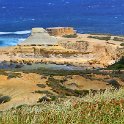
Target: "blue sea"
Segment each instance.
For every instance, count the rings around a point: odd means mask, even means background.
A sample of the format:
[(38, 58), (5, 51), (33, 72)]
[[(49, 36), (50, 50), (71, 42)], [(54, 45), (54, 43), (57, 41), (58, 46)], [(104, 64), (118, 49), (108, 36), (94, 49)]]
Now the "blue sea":
[(0, 0), (0, 46), (8, 46), (15, 45), (20, 42), (24, 40), (30, 35), (31, 29), (33, 27), (42, 27), (47, 28), (45, 27), (64, 26), (73, 26), (78, 32), (83, 33), (108, 33), (120, 35), (124, 35), (124, 0)]

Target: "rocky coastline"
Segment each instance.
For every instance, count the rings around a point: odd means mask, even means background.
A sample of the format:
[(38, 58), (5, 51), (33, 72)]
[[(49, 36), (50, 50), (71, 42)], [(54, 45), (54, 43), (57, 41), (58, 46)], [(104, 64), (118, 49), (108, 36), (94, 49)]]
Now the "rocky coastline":
[[(49, 35), (46, 30), (42, 28), (34, 28), (33, 27), (31, 36), (25, 41), (21, 43), (16, 46), (1, 48), (0, 49), (0, 54), (1, 62), (7, 61), (8, 62), (22, 64), (26, 64), (41, 63), (51, 64), (70, 65), (83, 67), (92, 68), (104, 68), (114, 63), (120, 59), (124, 54), (124, 48), (121, 44), (123, 43), (124, 38), (120, 36), (107, 35), (95, 34), (73, 34), (61, 36), (61, 32), (58, 32), (56, 37), (56, 35), (54, 36)], [(65, 33), (68, 32), (69, 34), (68, 28), (67, 28)], [(59, 30), (59, 28), (55, 28), (57, 30)], [(72, 30), (71, 28), (71, 33), (73, 33)], [(50, 30), (54, 30), (54, 28), (53, 28)]]

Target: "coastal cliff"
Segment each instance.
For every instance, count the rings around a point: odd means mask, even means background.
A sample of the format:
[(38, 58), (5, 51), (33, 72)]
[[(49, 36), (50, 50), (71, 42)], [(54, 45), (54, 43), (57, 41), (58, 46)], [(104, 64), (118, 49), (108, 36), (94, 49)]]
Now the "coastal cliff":
[[(19, 46), (5, 48), (1, 48), (0, 52), (1, 56), (3, 59), (2, 60), (20, 63), (37, 63), (35, 62), (42, 63), (47, 63), (62, 64), (66, 64), (78, 66), (97, 67), (106, 67), (114, 63), (120, 59), (124, 54), (124, 48), (121, 44), (123, 43), (120, 41), (114, 41), (113, 38), (115, 36), (109, 36), (109, 40), (108, 41), (108, 36), (104, 35), (99, 35), (81, 34), (77, 34), (77, 36), (72, 38), (60, 37), (55, 37), (51, 36), (43, 29), (37, 29), (39, 30), (33, 29), (31, 36), (25, 41), (18, 45)], [(52, 39), (53, 42), (54, 40), (54, 44), (49, 41), (47, 44), (47, 39)]]

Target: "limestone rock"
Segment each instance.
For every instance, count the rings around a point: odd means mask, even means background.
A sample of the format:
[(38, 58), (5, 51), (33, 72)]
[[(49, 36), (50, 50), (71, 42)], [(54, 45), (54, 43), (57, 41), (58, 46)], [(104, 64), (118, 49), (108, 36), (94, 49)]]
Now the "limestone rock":
[(58, 40), (54, 37), (49, 35), (45, 29), (41, 28), (33, 28), (32, 31), (32, 33), (26, 40), (19, 44), (20, 45), (28, 45), (32, 46), (31, 45), (33, 46), (42, 45), (40, 46), (45, 45), (56, 45), (57, 41)]
[(68, 35), (72, 35), (76, 33), (72, 27), (54, 27), (52, 28), (48, 28), (46, 29), (51, 36), (61, 36)]

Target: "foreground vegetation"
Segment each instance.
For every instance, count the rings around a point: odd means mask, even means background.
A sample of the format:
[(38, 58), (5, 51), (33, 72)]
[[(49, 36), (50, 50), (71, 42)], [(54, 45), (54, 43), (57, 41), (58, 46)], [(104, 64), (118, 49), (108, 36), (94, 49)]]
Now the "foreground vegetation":
[(91, 94), (86, 97), (82, 98), (72, 98), (72, 99), (50, 102), (42, 102), (41, 104), (33, 106), (20, 106), (16, 108), (14, 108), (8, 111), (2, 112), (0, 114), (0, 124), (123, 124), (124, 122), (124, 89), (120, 89), (119, 91), (107, 91), (101, 94), (99, 94), (99, 93), (94, 96)]
[[(43, 93), (45, 94), (53, 100), (51, 100), (39, 99), (38, 104), (33, 106), (22, 105), (12, 109), (4, 112), (0, 112), (0, 124), (123, 124), (124, 122), (124, 91), (123, 87), (122, 89), (117, 88), (119, 90), (107, 90), (103, 92), (95, 91), (95, 95), (92, 91), (87, 91), (71, 90), (67, 88), (62, 85), (65, 80), (70, 77), (71, 79), (71, 75), (79, 75), (91, 80), (105, 80), (103, 79), (96, 79), (96, 77), (92, 77), (93, 74), (97, 74), (108, 75), (107, 73), (106, 72), (102, 72), (98, 70), (79, 70), (75, 71), (71, 70), (53, 70), (42, 68), (34, 70), (21, 70), (25, 73), (35, 73), (43, 75), (44, 76), (41, 78), (46, 78), (47, 75), (48, 79), (47, 85), (58, 95), (56, 99), (55, 95), (51, 93), (53, 92), (43, 91), (36, 91), (36, 93)], [(8, 79), (12, 78), (19, 77), (21, 76), (19, 72), (16, 70), (18, 72), (7, 72), (1, 69), (0, 74), (0, 75), (4, 74), (4, 75), (8, 76)], [(118, 72), (114, 72), (110, 74), (109, 75), (110, 77), (117, 77), (123, 81), (124, 79), (123, 73)], [(54, 76), (63, 76), (66, 77), (62, 80), (60, 80), (54, 79)], [(10, 99), (5, 99), (6, 97), (4, 97), (4, 101), (3, 100), (3, 96), (1, 96), (1, 103), (8, 102), (11, 98), (8, 97)], [(113, 80), (111, 85), (115, 88), (116, 88), (116, 83), (118, 83)], [(44, 88), (47, 86), (45, 85), (38, 84), (38, 87)], [(82, 96), (84, 97), (79, 97)]]

